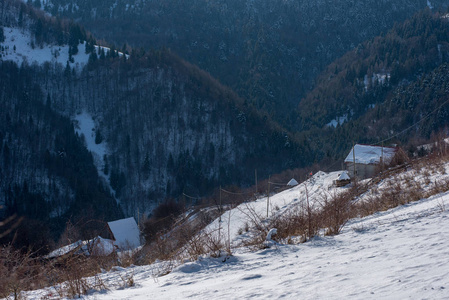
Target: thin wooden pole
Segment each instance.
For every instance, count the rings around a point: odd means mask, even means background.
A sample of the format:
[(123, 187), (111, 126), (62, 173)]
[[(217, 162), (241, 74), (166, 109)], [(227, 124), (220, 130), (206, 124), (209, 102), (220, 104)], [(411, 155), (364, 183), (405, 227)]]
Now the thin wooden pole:
[(221, 218), (222, 210), (222, 189), (220, 184), (219, 199), (219, 230), (218, 228), (219, 232), (219, 241), (221, 241), (221, 230), (222, 216)]
[(383, 143), (382, 141), (381, 156), (381, 172), (383, 172), (384, 166), (384, 160), (383, 147)]
[(258, 189), (257, 174), (257, 169), (255, 169), (255, 179), (256, 193), (255, 191), (256, 195), (258, 193)]
[(269, 207), (270, 191), (270, 182), (271, 176), (269, 176), (268, 184), (268, 188), (267, 201), (267, 219), (269, 215)]
[(356, 167), (355, 152), (355, 144), (353, 141), (353, 174), (355, 180), (356, 177)]

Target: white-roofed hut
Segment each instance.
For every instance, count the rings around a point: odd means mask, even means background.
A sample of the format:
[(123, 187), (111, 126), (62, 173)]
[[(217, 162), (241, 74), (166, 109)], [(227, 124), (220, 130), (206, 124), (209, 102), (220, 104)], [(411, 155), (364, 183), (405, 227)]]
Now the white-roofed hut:
[(343, 187), (351, 183), (351, 181), (350, 176), (349, 176), (347, 171), (343, 171), (342, 173), (338, 175), (338, 178), (334, 181), (334, 185), (337, 187)]
[(351, 150), (344, 161), (348, 172), (351, 178), (365, 179), (374, 177), (383, 167), (387, 166), (391, 163), (397, 152), (397, 148), (386, 147), (366, 145), (356, 144)]
[(298, 185), (298, 183), (293, 177), (287, 184), (287, 186), (293, 187), (294, 186)]
[(130, 216), (130, 218), (123, 219), (110, 222), (107, 222), (115, 244), (120, 250), (129, 250), (137, 248), (141, 245), (140, 240), (140, 232), (137, 224), (134, 218)]

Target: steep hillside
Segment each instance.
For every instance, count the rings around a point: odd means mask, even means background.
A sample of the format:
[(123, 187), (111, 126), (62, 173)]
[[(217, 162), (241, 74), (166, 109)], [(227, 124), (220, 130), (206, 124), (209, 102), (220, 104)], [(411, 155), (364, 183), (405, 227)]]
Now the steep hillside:
[(76, 224), (81, 236), (90, 236), (99, 230), (98, 226), (93, 227), (84, 223), (94, 220), (99, 222), (120, 217), (122, 213), (112, 196), (107, 192), (99, 179), (90, 154), (86, 149), (80, 137), (76, 135), (71, 121), (55, 112), (51, 107), (51, 99), (44, 96), (39, 86), (32, 84), (34, 73), (25, 67), (19, 68), (13, 63), (0, 61), (0, 121), (0, 140), (1, 144), (0, 155), (0, 191), (0, 218), (4, 220), (11, 216), (15, 216), (14, 223), (23, 218), (17, 230), (0, 241), (4, 243), (13, 240), (16, 247), (30, 247), (36, 251), (46, 251), (65, 229), (67, 221)]
[[(92, 133), (83, 132), (89, 147), (93, 133), (95, 143), (103, 145), (102, 158), (93, 150), (98, 173), (108, 181), (126, 214), (146, 213), (167, 197), (177, 197), (184, 192), (195, 197), (201, 197), (220, 185), (246, 185), (254, 183), (254, 169), (263, 178), (272, 173), (306, 164), (312, 154), (289, 133), (265, 115), (255, 110), (252, 105), (218, 82), (207, 73), (177, 57), (168, 50), (154, 51), (133, 50), (130, 55), (123, 55), (115, 50), (95, 46), (95, 40), (81, 28), (70, 22), (56, 20), (34, 12), (30, 7), (15, 1), (8, 1), (9, 9), (5, 11), (3, 32), (5, 37), (2, 43), (2, 59), (21, 61), (21, 73), (27, 76), (23, 89), (33, 88), (49, 100), (37, 99), (48, 103), (54, 111), (76, 120), (90, 118)], [(39, 46), (33, 48), (31, 44), (38, 44), (38, 36), (32, 29), (38, 26), (46, 32), (54, 32), (40, 41)], [(45, 62), (44, 56), (51, 53), (49, 62)], [(53, 39), (61, 35), (60, 43)], [(306, 153), (302, 157), (296, 153)]]
[(323, 137), (334, 137), (333, 145), (328, 147), (324, 144), (323, 154), (339, 157), (356, 141), (367, 143), (375, 143), (387, 139), (386, 143), (401, 143), (407, 145), (411, 139), (427, 139), (448, 125), (446, 117), (447, 111), (445, 90), (448, 82), (444, 73), (449, 56), (449, 24), (446, 16), (423, 11), (403, 23), (395, 25), (393, 29), (384, 35), (363, 43), (334, 62), (317, 78), (316, 87), (300, 102), (297, 129), (315, 138), (317, 144)]
[(336, 1), (317, 0), (313, 1), (247, 0), (208, 1), (204, 0), (184, 1), (169, 0), (155, 1), (104, 0), (100, 1), (65, 0), (38, 1), (45, 10), (54, 15), (69, 17), (79, 21), (100, 38), (116, 43), (121, 48), (125, 43), (132, 46), (157, 49), (168, 47), (180, 56), (207, 71), (252, 103), (275, 116), (276, 120), (284, 125), (294, 126), (296, 120), (294, 107), (313, 85), (315, 77), (331, 62), (364, 41), (390, 29), (395, 22), (401, 22), (429, 5), (435, 9), (447, 6), (448, 1), (405, 0), (369, 1), (340, 0)]
[[(89, 299), (112, 299), (121, 298), (146, 299), (150, 294), (162, 299), (186, 298), (201, 299), (205, 297), (220, 298), (297, 298), (306, 299), (329, 298), (336, 299), (421, 298), (444, 299), (448, 297), (448, 262), (441, 258), (449, 255), (449, 213), (447, 209), (449, 198), (448, 156), (414, 161), (402, 169), (391, 169), (378, 180), (359, 182), (357, 186), (338, 188), (332, 186), (332, 182), (339, 174), (319, 172), (310, 179), (291, 189), (270, 197), (240, 204), (224, 213), (199, 234), (187, 239), (184, 247), (167, 260), (158, 260), (143, 266), (113, 267), (108, 271), (82, 280), (90, 289), (78, 292), (77, 296)], [(334, 235), (325, 230), (318, 231), (315, 236), (304, 242), (300, 228), (308, 225), (301, 217), (313, 216), (313, 223), (327, 220), (325, 213), (319, 221), (314, 218), (329, 205), (333, 208), (331, 218), (349, 211), (354, 217), (341, 220), (339, 234)], [(53, 299), (70, 294), (70, 283), (66, 282), (43, 289), (24, 293), (28, 297)], [(339, 205), (339, 195), (349, 195), (343, 207)], [(272, 201), (268, 218), (265, 211), (268, 200)], [(176, 239), (174, 235), (166, 235), (164, 241)], [(250, 247), (242, 247), (242, 242)]]
[(228, 89), (217, 82), (206, 73), (167, 52), (155, 52), (140, 56), (136, 52), (127, 60), (120, 58), (100, 59), (91, 63), (79, 74), (71, 72), (66, 76), (57, 76), (62, 73), (54, 68), (53, 75), (41, 82), (41, 76), (36, 76), (36, 83), (40, 83), (51, 96), (55, 108), (68, 115), (74, 115), (84, 110), (94, 116), (97, 130), (108, 144), (108, 154), (103, 159), (112, 186), (129, 214), (137, 210), (147, 211), (166, 196), (178, 196), (184, 192), (198, 197), (220, 185), (247, 185), (254, 182), (254, 169), (258, 169), (261, 177), (306, 163), (307, 156), (300, 157), (296, 153), (307, 153), (305, 148), (301, 145), (286, 131), (267, 117), (259, 113)]
[(69, 22), (62, 22), (44, 16), (41, 12), (37, 12), (20, 2), (6, 0), (1, 2), (0, 25), (0, 163), (0, 218), (2, 226), (1, 243), (11, 243), (18, 248), (28, 248), (37, 253), (45, 252), (60, 239), (61, 234), (65, 231), (68, 238), (89, 237), (101, 232), (106, 221), (115, 219), (124, 215), (102, 180), (98, 177), (91, 155), (85, 147), (83, 139), (75, 133), (71, 120), (55, 111), (51, 96), (45, 92), (36, 81), (37, 77), (44, 78), (49, 74), (44, 71), (38, 75), (38, 70), (47, 70), (57, 66), (64, 71), (62, 63), (71, 64), (79, 71), (87, 61), (86, 56), (77, 56), (77, 45), (76, 36), (82, 37), (83, 33), (80, 27)]

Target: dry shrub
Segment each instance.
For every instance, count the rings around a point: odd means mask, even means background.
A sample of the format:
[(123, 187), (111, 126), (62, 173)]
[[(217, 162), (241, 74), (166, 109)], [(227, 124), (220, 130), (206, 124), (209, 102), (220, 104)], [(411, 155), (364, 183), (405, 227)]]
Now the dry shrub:
[(193, 261), (198, 259), (199, 256), (207, 254), (211, 255), (213, 257), (220, 257), (223, 250), (224, 246), (218, 235), (213, 232), (202, 232), (189, 239), (187, 243), (185, 244), (184, 249), (188, 255), (188, 258)]
[(157, 276), (162, 276), (171, 272), (172, 269), (187, 259), (192, 261), (197, 260), (200, 255), (209, 255), (215, 257), (219, 257), (223, 253), (224, 245), (221, 240), (221, 236), (216, 232), (207, 232), (203, 230), (210, 222), (210, 216), (216, 217), (216, 212), (212, 210), (211, 215), (202, 213), (198, 213), (196, 218), (191, 218), (187, 217), (183, 219), (178, 219), (171, 228), (160, 231), (152, 237), (152, 241), (145, 246), (143, 252), (144, 254), (139, 261), (139, 263), (150, 264), (148, 263), (158, 262), (159, 268), (154, 275)]
[(42, 270), (42, 266), (39, 261), (33, 258), (30, 251), (23, 253), (20, 251), (15, 249), (10, 245), (1, 247), (0, 252), (0, 274), (4, 274), (0, 278), (0, 297), (12, 297), (15, 299), (21, 298), (21, 291), (38, 288), (42, 280), (44, 280)]
[(325, 235), (334, 235), (339, 234), (341, 230), (346, 223), (350, 218), (354, 216), (355, 212), (352, 206), (353, 193), (349, 192), (350, 193), (343, 193), (338, 195), (334, 195), (329, 201), (326, 199), (322, 208), (319, 214), (320, 222), (323, 228), (326, 228)]
[[(52, 272), (58, 276), (59, 285), (56, 285), (56, 289), (60, 297), (80, 298), (81, 296), (86, 294), (92, 290), (106, 290), (107, 288), (104, 283), (98, 275), (103, 269), (109, 270), (117, 261), (116, 257), (112, 255), (110, 256), (95, 256), (87, 257), (79, 255), (71, 255), (62, 262), (59, 262), (54, 265)], [(86, 280), (90, 276), (94, 276), (94, 280)]]
[[(297, 208), (292, 211), (285, 214), (281, 217), (276, 218), (270, 223), (270, 227), (278, 229), (277, 230), (276, 240), (277, 239), (286, 241), (290, 236), (300, 236), (302, 241), (306, 241), (308, 238), (312, 238), (308, 234), (310, 231), (307, 224), (309, 224), (307, 214), (303, 211)], [(311, 231), (316, 232), (316, 230), (314, 229)], [(315, 224), (315, 222), (312, 223)]]
[[(120, 263), (115, 253), (108, 256), (87, 256), (73, 254), (54, 259), (50, 259), (36, 258), (29, 252), (24, 253), (15, 249), (11, 246), (5, 246), (0, 249), (0, 274), (8, 274), (8, 276), (0, 276), (0, 297), (11, 297), (15, 299), (20, 299), (23, 291), (45, 288), (53, 285), (60, 298), (67, 297), (73, 298), (80, 297), (93, 290), (101, 291), (108, 289), (98, 274), (105, 270), (109, 270)], [(134, 260), (133, 252), (127, 260)], [(127, 278), (128, 285), (134, 279)], [(86, 279), (91, 276), (95, 278)]]

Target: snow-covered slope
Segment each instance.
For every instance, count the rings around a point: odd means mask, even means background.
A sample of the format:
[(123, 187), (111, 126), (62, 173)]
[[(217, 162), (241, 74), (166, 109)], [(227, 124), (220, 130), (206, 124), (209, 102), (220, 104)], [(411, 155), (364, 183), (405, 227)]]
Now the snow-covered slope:
[[(69, 60), (69, 46), (67, 45), (62, 46), (43, 43), (42, 48), (34, 44), (34, 40), (29, 30), (10, 27), (4, 27), (4, 34), (5, 38), (4, 42), (0, 43), (0, 60), (11, 60), (15, 62), (19, 65), (25, 61), (30, 64), (36, 63), (41, 65), (47, 62), (52, 63), (61, 63), (64, 67)], [(71, 68), (74, 68), (79, 71), (88, 63), (89, 55), (85, 53), (84, 44), (78, 45), (79, 50), (77, 54), (73, 55), (73, 61), (70, 65)], [(99, 48), (103, 48), (107, 55), (111, 48), (96, 45), (94, 47), (97, 53)], [(121, 57), (123, 54), (121, 51), (116, 53)], [(129, 58), (128, 53), (125, 57)]]
[[(165, 299), (246, 299), (250, 298), (265, 299), (422, 299), (447, 299), (449, 295), (449, 262), (446, 258), (449, 254), (449, 212), (444, 208), (449, 202), (449, 192), (364, 218), (350, 221), (339, 236), (316, 238), (307, 243), (296, 245), (281, 245), (256, 252), (250, 252), (242, 248), (238, 250), (228, 259), (203, 258), (180, 266), (167, 275), (157, 278), (155, 276), (163, 266), (160, 262), (149, 266), (127, 268), (102, 274), (101, 277), (109, 290), (93, 292), (84, 299), (146, 299), (150, 298)], [(55, 290), (52, 288), (28, 293), (29, 300), (55, 295)], [(136, 286), (125, 289), (121, 288), (125, 277), (133, 276)]]
[[(316, 237), (306, 243), (290, 245), (276, 245), (268, 249), (252, 252), (245, 248), (233, 248), (233, 256), (215, 258), (202, 256), (199, 260), (179, 265), (166, 276), (157, 276), (169, 269), (170, 262), (157, 262), (148, 266), (133, 266), (126, 269), (116, 268), (99, 276), (108, 289), (91, 291), (84, 299), (147, 299), (153, 297), (159, 299), (246, 299), (250, 298), (265, 299), (408, 299), (447, 299), (449, 295), (449, 237), (449, 191), (369, 216), (350, 220), (339, 235), (333, 236)], [(325, 194), (335, 194), (345, 190), (333, 188), (331, 184), (340, 172), (330, 173), (319, 172), (306, 183), (301, 184), (291, 189), (270, 197), (269, 214), (270, 219), (305, 201), (306, 185), (311, 205), (318, 205)], [(242, 237), (237, 231), (248, 219), (243, 217), (249, 212), (266, 215), (266, 197), (250, 204), (244, 204), (222, 215), (223, 231), (229, 226), (232, 245), (237, 245)], [(36, 299), (43, 297), (50, 299), (59, 297), (54, 287), (27, 293), (27, 298)], [(432, 181), (442, 180), (449, 175), (444, 173), (433, 172)], [(124, 278), (132, 278), (136, 286), (125, 288)], [(215, 220), (207, 229), (213, 230), (219, 220)], [(385, 182), (381, 182), (378, 189), (386, 188)], [(228, 226), (226, 215), (232, 216)], [(425, 181), (417, 176), (416, 181)]]
[(207, 232), (216, 235), (220, 234), (222, 238), (228, 239), (232, 247), (238, 247), (243, 241), (249, 237), (249, 233), (245, 232), (245, 228), (252, 227), (254, 222), (266, 222), (268, 213), (268, 219), (274, 218), (291, 210), (304, 208), (307, 204), (307, 196), (309, 199), (309, 205), (313, 208), (319, 209), (322, 203), (320, 202), (326, 197), (330, 197), (342, 192), (347, 189), (333, 187), (333, 181), (338, 178), (342, 171), (328, 173), (322, 172), (315, 173), (312, 178), (290, 189), (274, 195), (268, 198), (264, 197), (252, 202), (247, 202), (240, 205), (234, 209), (228, 211), (223, 214), (221, 220), (217, 219), (204, 229)]
[(109, 176), (104, 173), (105, 164), (104, 160), (104, 156), (108, 154), (106, 141), (101, 141), (98, 145), (95, 141), (96, 131), (100, 129), (96, 128), (95, 122), (90, 114), (86, 112), (81, 112), (83, 113), (78, 114), (73, 118), (75, 125), (75, 130), (80, 136), (83, 135), (85, 140), (87, 149), (91, 152), (96, 167), (99, 175), (103, 178), (105, 183), (108, 187), (112, 195), (115, 193), (109, 183)]
[[(1, 60), (10, 60), (15, 61), (19, 66), (24, 60), (31, 64), (33, 63), (42, 64), (46, 62), (56, 63), (60, 63), (65, 66), (69, 58), (69, 48), (67, 45), (63, 46), (44, 44), (42, 48), (36, 45), (33, 46), (33, 39), (31, 36), (30, 32), (22, 29), (8, 27), (4, 27), (5, 41), (0, 44), (4, 49), (2, 52), (0, 48)], [(80, 50), (77, 54), (73, 56), (74, 62), (71, 67), (81, 68), (87, 64), (89, 56), (83, 49), (82, 45), (80, 45)]]

